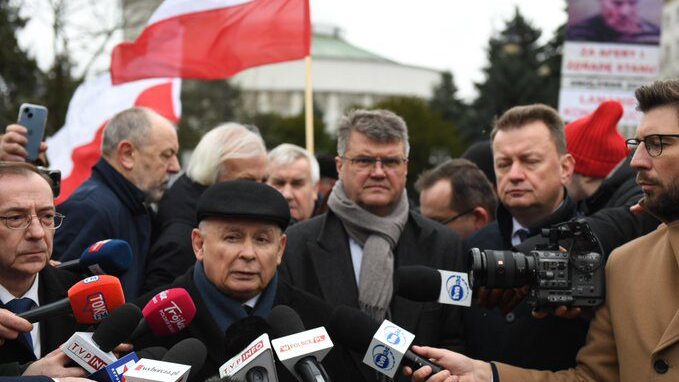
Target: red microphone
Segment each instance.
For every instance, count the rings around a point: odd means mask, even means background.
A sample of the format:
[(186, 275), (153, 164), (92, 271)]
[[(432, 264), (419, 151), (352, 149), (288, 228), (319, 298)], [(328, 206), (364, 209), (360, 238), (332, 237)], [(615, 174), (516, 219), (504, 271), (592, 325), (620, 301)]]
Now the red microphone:
[(131, 336), (130, 340), (133, 341), (150, 331), (156, 336), (166, 336), (175, 335), (188, 326), (194, 318), (196, 313), (196, 307), (189, 293), (184, 288), (172, 288), (158, 293), (150, 300), (142, 310), (143, 318)]
[(94, 324), (106, 318), (121, 305), (125, 303), (125, 299), (120, 281), (117, 277), (106, 275), (99, 275), (86, 278), (73, 285), (68, 291), (68, 297), (52, 303), (41, 306), (18, 315), (32, 323), (41, 321), (45, 319), (64, 315), (72, 312), (77, 322), (83, 324)]

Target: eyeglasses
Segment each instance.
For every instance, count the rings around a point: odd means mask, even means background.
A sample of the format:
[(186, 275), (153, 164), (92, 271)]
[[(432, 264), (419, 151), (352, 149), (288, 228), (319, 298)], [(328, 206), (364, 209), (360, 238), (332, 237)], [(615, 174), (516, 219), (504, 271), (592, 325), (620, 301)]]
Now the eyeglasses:
[(19, 230), (28, 228), (31, 224), (34, 217), (38, 218), (41, 225), (46, 229), (54, 230), (60, 227), (65, 216), (59, 213), (52, 212), (49, 212), (38, 215), (20, 214), (5, 216), (0, 216), (0, 219), (4, 220), (6, 226), (11, 229)]
[(663, 150), (663, 145), (668, 142), (663, 141), (664, 138), (679, 138), (679, 134), (652, 134), (654, 135), (649, 135), (642, 139), (632, 138), (625, 141), (630, 152), (634, 152), (643, 141), (647, 152), (651, 157), (657, 157), (661, 155)]
[(378, 161), (381, 165), (384, 169), (391, 170), (395, 170), (401, 168), (408, 160), (407, 158), (397, 157), (381, 157), (361, 156), (351, 157), (341, 156), (342, 159), (350, 161), (352, 165), (361, 170), (374, 169)]
[(444, 225), (448, 224), (465, 215), (470, 213), (474, 211), (474, 207), (470, 209), (465, 211), (459, 214), (453, 216), (449, 218), (442, 220), (436, 220), (440, 223)]

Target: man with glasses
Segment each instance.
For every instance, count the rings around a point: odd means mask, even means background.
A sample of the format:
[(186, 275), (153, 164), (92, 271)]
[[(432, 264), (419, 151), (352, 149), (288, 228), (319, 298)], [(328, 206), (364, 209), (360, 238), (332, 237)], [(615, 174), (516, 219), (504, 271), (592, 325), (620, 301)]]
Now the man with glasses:
[[(72, 315), (60, 316), (32, 324), (14, 315), (67, 297), (67, 289), (78, 281), (77, 276), (68, 272), (58, 270), (49, 265), (55, 231), (61, 224), (64, 217), (55, 211), (50, 179), (39, 172), (34, 166), (24, 163), (0, 162), (0, 360), (3, 364), (0, 369), (4, 375), (19, 375), (26, 371), (29, 363), (50, 353), (69, 338), (78, 327)], [(60, 376), (84, 376), (84, 372), (78, 369), (68, 370), (64, 368), (67, 358), (63, 357), (56, 363), (48, 362), (51, 367), (43, 373), (67, 373)], [(51, 356), (48, 361), (58, 359)]]
[(493, 187), (483, 172), (473, 163), (465, 159), (453, 159), (421, 174), (415, 184), (415, 188), (420, 192), (420, 208), (422, 215), (439, 222), (447, 226), (458, 234), (461, 238), (465, 239), (494, 220), (497, 201)]
[(530, 381), (675, 381), (679, 379), (679, 327), (677, 319), (679, 312), (679, 268), (677, 264), (679, 257), (679, 153), (679, 80), (667, 80), (640, 87), (635, 93), (639, 110), (644, 114), (633, 139), (626, 141), (633, 154), (631, 165), (638, 173), (636, 179), (644, 194), (639, 207), (655, 216), (663, 222), (656, 230), (616, 249), (610, 256), (606, 265), (606, 301), (597, 311), (590, 325), (587, 342), (578, 354), (578, 363), (575, 368), (554, 373), (527, 370), (505, 364), (482, 362), (443, 350), (433, 349), (414, 349), (422, 356), (433, 359), (447, 370), (429, 378), (431, 371), (425, 367), (416, 372), (413, 381), (450, 381), (454, 380), (494, 382)]
[(143, 108), (131, 108), (117, 114), (110, 121), (104, 131), (102, 142), (102, 157), (92, 169), (92, 175), (63, 203), (59, 205), (58, 210), (69, 217), (55, 236), (54, 255), (58, 260), (65, 261), (79, 258), (85, 248), (98, 241), (112, 238), (125, 240), (131, 245), (135, 263), (120, 278), (127, 300), (138, 296), (145, 272), (146, 255), (149, 251), (151, 239), (151, 216), (148, 203), (158, 202), (166, 190), (170, 176), (180, 170), (177, 154), (178, 150), (178, 141), (176, 129), (168, 120), (151, 110)]
[[(497, 220), (470, 237), (467, 242), (467, 247), (494, 250), (514, 250), (518, 247), (525, 251), (534, 249), (534, 245), (547, 240), (539, 235), (542, 229), (556, 223), (567, 221), (576, 216), (578, 209), (567, 193), (565, 186), (572, 176), (575, 163), (567, 148), (563, 123), (556, 110), (544, 105), (536, 104), (515, 107), (505, 112), (496, 122), (491, 134), (498, 197), (501, 203), (497, 211)], [(580, 318), (569, 320), (553, 317), (538, 320), (532, 317), (530, 308), (524, 300), (514, 310), (508, 311), (514, 304), (506, 302), (512, 298), (519, 299), (522, 294), (513, 295), (507, 291), (481, 291), (478, 295), (480, 299), (464, 312), (468, 354), (476, 358), (502, 361), (536, 369), (560, 369), (574, 366), (576, 352), (584, 343), (587, 330), (587, 322)], [(504, 311), (491, 308), (496, 304), (502, 305)]]
[[(461, 349), (460, 309), (431, 303), (416, 303), (394, 295), (393, 288), (394, 270), (400, 266), (418, 264), (440, 269), (465, 271), (461, 243), (456, 234), (411, 210), (405, 189), (409, 146), (407, 128), (402, 118), (387, 110), (354, 110), (342, 118), (338, 133), (338, 154), (336, 161), (339, 179), (329, 197), (327, 213), (297, 224), (287, 229), (288, 241), (281, 268), (282, 276), (293, 285), (319, 296), (331, 305), (346, 305), (359, 308), (379, 321), (387, 318), (415, 334), (417, 343), (437, 343), (442, 346)], [(367, 380), (375, 380), (375, 375), (361, 363), (361, 355), (354, 360)]]

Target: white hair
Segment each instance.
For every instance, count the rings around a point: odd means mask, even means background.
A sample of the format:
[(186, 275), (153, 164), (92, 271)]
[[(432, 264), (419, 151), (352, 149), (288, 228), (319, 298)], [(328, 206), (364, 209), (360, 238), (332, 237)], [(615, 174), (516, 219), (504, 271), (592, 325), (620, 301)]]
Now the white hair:
[(303, 148), (293, 144), (283, 143), (270, 151), (268, 155), (269, 163), (270, 166), (275, 166), (288, 165), (301, 158), (305, 158), (308, 162), (310, 166), (310, 176), (312, 185), (314, 185), (320, 180), (320, 171), (319, 164), (316, 158)]
[(233, 159), (250, 158), (266, 154), (265, 144), (261, 136), (241, 124), (230, 122), (219, 125), (208, 132), (201, 138), (192, 155), (186, 171), (188, 177), (195, 182), (207, 186), (215, 184), (221, 175), (223, 161)]

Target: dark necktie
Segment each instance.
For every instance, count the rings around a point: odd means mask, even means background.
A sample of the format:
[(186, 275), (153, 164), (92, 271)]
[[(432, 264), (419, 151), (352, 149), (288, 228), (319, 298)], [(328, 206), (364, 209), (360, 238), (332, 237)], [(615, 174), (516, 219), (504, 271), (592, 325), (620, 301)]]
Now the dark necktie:
[(248, 305), (244, 304), (242, 306), (248, 316), (252, 315), (253, 308)]
[(519, 238), (520, 242), (524, 242), (528, 237), (528, 231), (524, 229), (519, 229), (516, 233), (516, 234)]
[[(18, 315), (34, 308), (37, 305), (31, 299), (27, 298), (22, 298), (18, 299), (14, 299), (10, 301), (6, 304), (7, 309)], [(21, 333), (32, 352), (33, 348), (32, 337), (30, 332)]]

